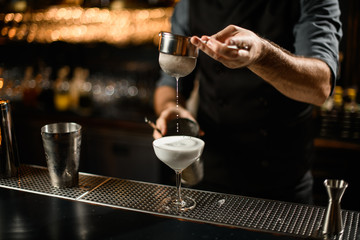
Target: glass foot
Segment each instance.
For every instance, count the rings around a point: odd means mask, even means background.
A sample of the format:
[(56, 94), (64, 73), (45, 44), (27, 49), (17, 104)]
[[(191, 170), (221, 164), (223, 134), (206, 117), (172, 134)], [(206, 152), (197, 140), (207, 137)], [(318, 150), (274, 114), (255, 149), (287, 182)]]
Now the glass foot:
[(177, 197), (173, 196), (174, 197), (168, 197), (163, 200), (161, 204), (162, 206), (165, 210), (169, 210), (184, 211), (192, 209), (196, 206), (196, 204), (195, 200), (189, 197), (185, 196), (181, 197), (181, 202)]

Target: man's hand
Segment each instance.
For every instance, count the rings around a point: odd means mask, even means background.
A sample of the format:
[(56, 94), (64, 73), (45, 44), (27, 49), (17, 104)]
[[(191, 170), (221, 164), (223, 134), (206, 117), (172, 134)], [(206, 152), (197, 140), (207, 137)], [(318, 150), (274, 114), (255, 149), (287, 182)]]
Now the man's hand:
[(154, 139), (156, 139), (166, 135), (167, 131), (167, 123), (171, 120), (178, 118), (186, 118), (190, 119), (195, 122), (196, 122), (195, 118), (192, 116), (190, 112), (181, 106), (175, 107), (177, 106), (170, 106), (162, 111), (159, 117), (156, 121), (156, 127), (161, 130), (162, 135), (157, 131), (154, 130), (153, 135)]
[(331, 72), (329, 66), (323, 61), (319, 59), (294, 55), (274, 43), (261, 38), (251, 31), (232, 25), (231, 25), (212, 36), (192, 37), (191, 42), (206, 54), (230, 68), (237, 68), (246, 67), (274, 87), (284, 95), (294, 100), (321, 106), (329, 96), (331, 89)]
[(263, 51), (263, 40), (254, 33), (246, 29), (232, 25), (230, 25), (221, 31), (212, 36), (202, 36), (201, 38), (194, 36), (191, 38), (191, 42), (201, 50), (207, 54), (214, 59), (220, 62), (230, 69), (239, 68), (248, 66), (256, 62), (260, 58)]

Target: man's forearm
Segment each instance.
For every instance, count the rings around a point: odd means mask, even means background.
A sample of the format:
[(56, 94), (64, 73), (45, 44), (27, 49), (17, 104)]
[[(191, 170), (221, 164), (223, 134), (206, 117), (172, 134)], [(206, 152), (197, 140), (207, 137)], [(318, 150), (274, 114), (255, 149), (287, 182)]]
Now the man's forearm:
[(263, 46), (264, 55), (255, 63), (248, 66), (249, 69), (269, 83), (286, 96), (292, 99), (317, 105), (322, 105), (329, 95), (331, 90), (331, 74), (330, 69), (326, 63), (318, 59), (295, 56), (282, 49), (276, 45), (265, 40), (263, 40), (264, 45)]
[(161, 86), (156, 89), (154, 95), (154, 105), (155, 113), (158, 115), (165, 109), (169, 107), (172, 107), (176, 105), (176, 90), (173, 88), (169, 86)]

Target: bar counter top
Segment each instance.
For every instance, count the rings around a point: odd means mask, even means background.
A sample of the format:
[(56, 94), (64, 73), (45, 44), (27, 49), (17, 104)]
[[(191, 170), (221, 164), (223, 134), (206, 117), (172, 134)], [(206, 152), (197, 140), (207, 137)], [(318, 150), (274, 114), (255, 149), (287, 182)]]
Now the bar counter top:
[[(194, 209), (183, 212), (164, 210), (159, 204), (167, 195), (175, 193), (175, 187), (151, 183), (120, 179), (84, 173), (80, 173), (79, 187), (64, 189), (51, 188), (47, 170), (44, 166), (22, 165), (19, 170), (19, 177), (0, 179), (0, 239), (263, 239), (323, 239), (321, 228), (326, 208), (322, 207), (283, 202), (188, 189), (184, 188), (183, 192), (196, 200), (197, 204)], [(343, 240), (352, 239), (360, 239), (360, 212), (343, 210), (344, 229)]]

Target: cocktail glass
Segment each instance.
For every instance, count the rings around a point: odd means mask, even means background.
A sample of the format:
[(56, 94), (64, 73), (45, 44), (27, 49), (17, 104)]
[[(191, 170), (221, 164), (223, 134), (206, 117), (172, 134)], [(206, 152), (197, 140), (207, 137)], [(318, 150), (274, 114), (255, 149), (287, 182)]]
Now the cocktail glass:
[(205, 144), (204, 141), (198, 138), (188, 136), (178, 135), (176, 136), (167, 136), (157, 139), (153, 141), (153, 145), (154, 151), (157, 157), (176, 172), (176, 196), (172, 196), (165, 198), (162, 202), (162, 206), (167, 210), (178, 210), (183, 211), (194, 208), (196, 204), (195, 200), (187, 196), (182, 196), (181, 191), (181, 177), (182, 171), (190, 165), (200, 157), (202, 153)]

